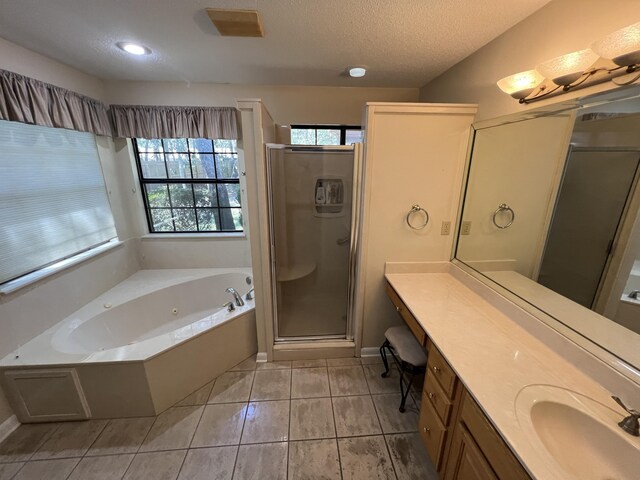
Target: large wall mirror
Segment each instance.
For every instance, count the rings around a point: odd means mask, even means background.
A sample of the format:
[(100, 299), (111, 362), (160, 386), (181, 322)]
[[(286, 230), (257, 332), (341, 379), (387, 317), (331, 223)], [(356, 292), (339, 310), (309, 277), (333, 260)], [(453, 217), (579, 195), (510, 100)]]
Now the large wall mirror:
[(479, 277), (503, 288), (561, 325), (558, 329), (575, 333), (621, 360), (637, 382), (640, 369), (640, 163), (640, 87), (618, 90), (516, 115), (476, 124), (458, 232), (455, 258)]

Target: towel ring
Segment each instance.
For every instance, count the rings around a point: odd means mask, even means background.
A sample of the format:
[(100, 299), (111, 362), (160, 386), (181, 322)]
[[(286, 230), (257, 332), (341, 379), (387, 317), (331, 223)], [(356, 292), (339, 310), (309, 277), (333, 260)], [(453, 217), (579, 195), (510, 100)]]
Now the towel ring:
[[(501, 203), (498, 207), (493, 214), (492, 219), (493, 223), (497, 228), (501, 229), (505, 229), (511, 226), (515, 219), (515, 214), (512, 208), (511, 208), (505, 203)], [(496, 220), (497, 215), (502, 212), (509, 212), (511, 217), (510, 221), (503, 225), (498, 224)]]
[[(417, 204), (414, 204), (411, 209), (407, 214), (406, 218), (406, 222), (409, 227), (415, 230), (420, 230), (426, 227), (429, 221), (429, 216), (428, 212)], [(415, 226), (411, 223), (411, 219), (412, 215), (421, 211), (425, 217), (424, 223), (419, 226)]]

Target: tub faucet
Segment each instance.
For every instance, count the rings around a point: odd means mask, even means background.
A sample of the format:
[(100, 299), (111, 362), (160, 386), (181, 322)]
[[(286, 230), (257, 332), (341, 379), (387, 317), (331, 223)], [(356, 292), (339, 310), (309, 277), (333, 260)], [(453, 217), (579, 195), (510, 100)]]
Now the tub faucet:
[(247, 293), (245, 297), (247, 301), (248, 300), (252, 300), (254, 297), (254, 288), (251, 288)]
[(230, 287), (226, 289), (226, 293), (230, 293), (233, 295), (236, 307), (237, 306), (243, 306), (244, 302), (242, 298), (238, 292), (234, 289), (234, 288)]
[(638, 295), (640, 294), (640, 290), (632, 290), (628, 295), (628, 297), (634, 299), (638, 299)]
[(612, 398), (617, 403), (630, 414), (617, 424), (627, 433), (634, 436), (640, 436), (640, 412), (636, 410), (628, 408), (622, 401), (621, 399), (613, 395)]

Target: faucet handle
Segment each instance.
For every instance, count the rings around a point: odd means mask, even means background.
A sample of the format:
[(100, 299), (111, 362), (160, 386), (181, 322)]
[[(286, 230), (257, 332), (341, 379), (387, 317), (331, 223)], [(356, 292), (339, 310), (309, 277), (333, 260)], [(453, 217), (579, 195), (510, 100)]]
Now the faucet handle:
[(254, 288), (251, 288), (247, 293), (245, 298), (248, 300), (252, 300), (254, 297)]
[(233, 302), (231, 300), (223, 305), (223, 308), (226, 308), (228, 312), (231, 312), (235, 310), (235, 307)]
[(640, 416), (640, 412), (634, 409), (628, 408), (619, 397), (615, 396), (610, 397), (627, 412), (632, 415), (636, 416)]

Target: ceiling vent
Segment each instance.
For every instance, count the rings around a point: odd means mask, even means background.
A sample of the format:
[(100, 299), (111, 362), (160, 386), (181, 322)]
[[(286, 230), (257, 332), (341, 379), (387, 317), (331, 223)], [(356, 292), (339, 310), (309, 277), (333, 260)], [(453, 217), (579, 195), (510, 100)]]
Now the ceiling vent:
[(210, 8), (206, 10), (211, 20), (219, 32), (221, 36), (252, 37), (263, 37), (264, 35), (261, 18), (259, 12), (255, 10), (241, 10), (219, 9)]

